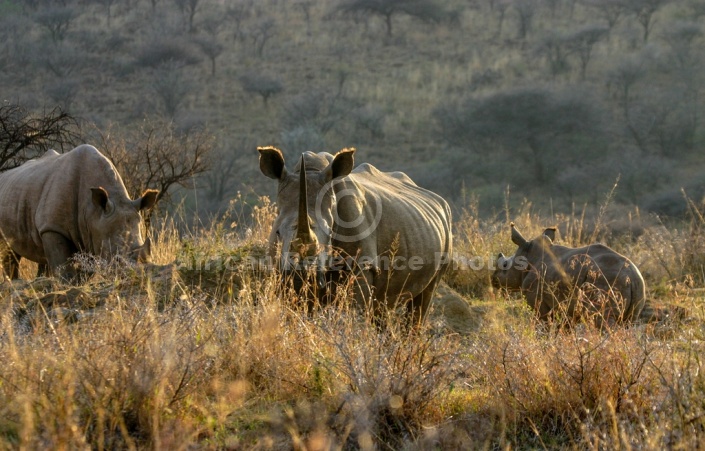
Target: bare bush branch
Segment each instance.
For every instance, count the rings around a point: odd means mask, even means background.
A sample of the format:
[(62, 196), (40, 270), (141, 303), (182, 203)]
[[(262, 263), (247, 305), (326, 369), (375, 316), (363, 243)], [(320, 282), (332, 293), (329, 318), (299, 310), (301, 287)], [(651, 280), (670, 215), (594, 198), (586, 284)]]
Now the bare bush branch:
[(193, 129), (186, 131), (178, 131), (172, 122), (146, 120), (139, 127), (119, 132), (112, 128), (104, 132), (97, 131), (101, 150), (115, 165), (122, 176), (129, 194), (134, 197), (139, 196), (144, 188), (154, 188), (160, 190), (157, 201), (168, 197), (170, 188), (177, 185), (187, 188), (194, 187), (191, 183), (194, 177), (208, 170), (210, 165), (210, 157), (214, 138), (205, 129)]
[(20, 165), (29, 159), (33, 158), (51, 148), (62, 151), (78, 143), (80, 136), (76, 120), (67, 113), (57, 108), (39, 115), (33, 114), (19, 105), (3, 104), (0, 108), (0, 170), (8, 170)]

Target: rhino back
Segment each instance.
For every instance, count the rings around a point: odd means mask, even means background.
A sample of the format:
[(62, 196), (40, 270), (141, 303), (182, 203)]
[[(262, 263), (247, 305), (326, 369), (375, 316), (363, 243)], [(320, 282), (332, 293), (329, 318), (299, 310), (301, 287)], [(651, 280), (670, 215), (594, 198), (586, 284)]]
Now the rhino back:
[(78, 249), (84, 249), (88, 241), (87, 215), (92, 207), (90, 188), (102, 186), (113, 196), (119, 199), (121, 195), (126, 197), (126, 191), (121, 179), (110, 162), (92, 146), (82, 145), (62, 155), (50, 150), (42, 157), (28, 162), (16, 168), (0, 174), (0, 229), (11, 246), (20, 256), (42, 263), (46, 262), (40, 234), (49, 231), (57, 232), (70, 239)]
[[(606, 246), (601, 244), (595, 244), (585, 247), (571, 250), (563, 256), (563, 265), (566, 271), (571, 275), (576, 286), (580, 286), (584, 283), (588, 283), (608, 292), (621, 296), (625, 304), (624, 318), (631, 318), (638, 315), (643, 308), (645, 301), (645, 284), (643, 278), (637, 266), (626, 257)], [(573, 264), (576, 258), (582, 259), (583, 265)]]
[(345, 233), (356, 233), (360, 235), (360, 241), (335, 243), (352, 255), (359, 251), (366, 256), (389, 255), (391, 250), (397, 258), (402, 257), (408, 261), (413, 257), (420, 265), (414, 265), (417, 269), (410, 268), (411, 264), (394, 271), (393, 277), (399, 279), (405, 285), (404, 289), (416, 293), (420, 292), (441, 269), (438, 263), (449, 260), (452, 249), (450, 208), (444, 199), (432, 192), (419, 187), (403, 173), (383, 173), (367, 163), (356, 168), (344, 181), (345, 189), (357, 195), (339, 196), (338, 212), (342, 218), (351, 222), (360, 217), (364, 218), (361, 225)]
[(434, 252), (446, 250), (450, 236), (450, 209), (446, 201), (436, 194), (418, 186), (407, 176), (401, 172), (385, 173), (368, 164), (364, 164), (349, 176), (362, 188), (368, 217), (374, 218), (375, 209), (378, 205), (383, 209), (377, 229), (377, 238), (380, 244), (391, 244), (391, 240), (398, 234), (407, 242), (399, 244), (410, 252), (402, 255), (411, 255), (415, 251), (430, 250)]
[[(611, 283), (618, 279), (634, 277), (638, 274), (639, 279), (641, 277), (635, 265), (626, 257), (606, 246), (598, 243), (575, 249), (565, 255), (575, 258), (575, 256), (587, 256), (594, 266), (598, 268), (601, 275)], [(566, 259), (564, 263), (567, 267), (571, 266), (570, 259)]]

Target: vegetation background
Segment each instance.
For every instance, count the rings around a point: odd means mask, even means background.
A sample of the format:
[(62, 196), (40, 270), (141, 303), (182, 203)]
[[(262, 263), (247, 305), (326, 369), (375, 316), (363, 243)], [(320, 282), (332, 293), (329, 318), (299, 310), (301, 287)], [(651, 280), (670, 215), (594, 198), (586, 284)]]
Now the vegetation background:
[[(82, 141), (92, 142), (117, 164), (132, 195), (147, 187), (161, 188), (165, 201), (151, 227), (155, 265), (138, 268), (81, 258), (92, 277), (76, 287), (48, 278), (0, 283), (0, 448), (182, 449), (497, 449), (501, 448), (694, 449), (702, 446), (705, 427), (705, 372), (703, 368), (705, 252), (703, 118), (704, 2), (695, 0), (95, 0), (0, 0), (0, 158), (5, 169), (51, 146), (65, 151)], [(257, 145), (281, 146), (290, 161), (300, 152), (356, 147), (358, 159), (385, 169), (406, 171), (417, 183), (442, 194), (454, 204), (456, 255), (477, 263), (478, 271), (460, 267), (450, 273), (425, 327), (406, 331), (396, 311), (376, 322), (357, 310), (343, 289), (333, 305), (308, 311), (296, 294), (283, 291), (276, 276), (243, 263), (262, 255), (275, 208), (266, 196), (276, 189), (257, 169)], [(492, 290), (488, 279), (496, 252), (512, 253), (507, 221), (516, 220), (527, 237), (558, 224), (563, 244), (578, 245), (602, 240), (631, 258), (645, 274), (652, 307), (684, 307), (688, 315), (605, 333), (586, 323), (569, 329), (537, 324), (520, 299)], [(32, 279), (37, 269), (26, 264), (22, 275)]]
[(200, 212), (222, 211), (237, 191), (273, 194), (273, 188), (257, 171), (256, 145), (277, 145), (291, 157), (305, 150), (334, 152), (345, 147), (357, 147), (359, 159), (386, 169), (403, 170), (419, 183), (460, 204), (468, 192), (478, 197), (482, 213), (503, 211), (507, 189), (512, 207), (528, 199), (548, 211), (570, 211), (573, 205), (596, 204), (620, 176), (614, 201), (650, 211), (678, 215), (687, 211), (681, 188), (698, 202), (705, 193), (705, 161), (703, 123), (704, 6), (700, 0), (232, 0), (3, 0), (0, 4), (0, 78), (4, 100), (34, 110), (58, 104), (67, 113), (119, 136), (149, 118), (162, 117), (182, 132), (205, 126), (215, 138), (212, 170), (195, 181)]

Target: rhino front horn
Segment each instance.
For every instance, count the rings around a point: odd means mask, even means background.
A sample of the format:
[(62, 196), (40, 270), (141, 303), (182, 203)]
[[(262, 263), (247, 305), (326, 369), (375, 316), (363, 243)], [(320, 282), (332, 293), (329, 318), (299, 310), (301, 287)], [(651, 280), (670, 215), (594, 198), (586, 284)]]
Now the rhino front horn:
[(138, 247), (132, 251), (132, 256), (137, 262), (142, 263), (148, 263), (150, 259), (151, 253), (151, 238), (147, 237), (142, 245)]
[(303, 240), (307, 243), (310, 239), (311, 231), (309, 222), (307, 200), (306, 170), (306, 166), (304, 157), (302, 154), (301, 162), (299, 196), (297, 230), (297, 237)]

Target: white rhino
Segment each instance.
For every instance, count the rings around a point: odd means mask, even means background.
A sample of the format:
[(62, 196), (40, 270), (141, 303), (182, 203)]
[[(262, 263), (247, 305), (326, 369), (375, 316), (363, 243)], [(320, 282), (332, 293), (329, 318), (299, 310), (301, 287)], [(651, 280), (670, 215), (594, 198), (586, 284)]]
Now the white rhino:
[(144, 262), (150, 254), (150, 241), (143, 239), (140, 212), (151, 209), (156, 202), (158, 191), (146, 190), (141, 198), (130, 200), (123, 182), (114, 165), (92, 145), (82, 145), (64, 154), (50, 150), (41, 157), (0, 174), (0, 232), (8, 248), (3, 260), (4, 271), (12, 278), (18, 278), (18, 262), (23, 258), (36, 262), (42, 267), (46, 265), (50, 273), (71, 279), (77, 275), (69, 263), (75, 253), (84, 252), (105, 258), (121, 255)]
[(579, 248), (572, 248), (554, 244), (556, 228), (548, 228), (537, 238), (526, 240), (512, 222), (511, 227), (511, 239), (518, 247), (514, 255), (508, 258), (500, 253), (492, 280), (494, 286), (522, 292), (527, 302), (536, 312), (541, 319), (548, 319), (558, 311), (562, 311), (570, 320), (584, 312), (595, 316), (598, 325), (635, 321), (639, 318), (646, 303), (645, 282), (637, 266), (626, 257), (604, 245), (597, 243)]
[(279, 265), (286, 274), (299, 271), (309, 265), (316, 268), (318, 288), (324, 288), (326, 280), (342, 281), (340, 275), (352, 273), (358, 277), (354, 296), (361, 307), (372, 306), (377, 314), (405, 303), (411, 323), (423, 321), (436, 288), (449, 265), (452, 251), (451, 212), (447, 203), (439, 196), (416, 185), (411, 179), (401, 172), (383, 173), (367, 163), (354, 168), (354, 149), (346, 149), (335, 154), (305, 152), (292, 172), (287, 170), (282, 152), (272, 147), (258, 148), (262, 174), (279, 181), (277, 201), (279, 212), (270, 234), (270, 248), (274, 256), (279, 251)]

